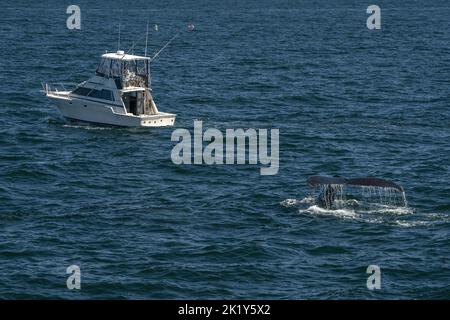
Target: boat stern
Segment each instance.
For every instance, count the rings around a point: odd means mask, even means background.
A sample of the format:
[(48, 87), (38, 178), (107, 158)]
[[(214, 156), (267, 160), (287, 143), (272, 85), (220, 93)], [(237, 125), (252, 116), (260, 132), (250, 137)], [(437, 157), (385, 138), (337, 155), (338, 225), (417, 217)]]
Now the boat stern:
[(139, 126), (144, 127), (154, 127), (173, 126), (176, 118), (176, 114), (165, 113), (159, 112), (158, 114), (154, 115), (144, 115), (139, 117), (140, 121)]

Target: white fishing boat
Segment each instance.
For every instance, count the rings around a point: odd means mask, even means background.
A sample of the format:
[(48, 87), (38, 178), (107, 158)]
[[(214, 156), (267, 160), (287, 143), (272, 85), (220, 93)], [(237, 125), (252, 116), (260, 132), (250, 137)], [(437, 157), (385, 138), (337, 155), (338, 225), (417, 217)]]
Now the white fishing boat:
[(67, 118), (82, 121), (129, 127), (151, 127), (170, 126), (174, 125), (176, 115), (159, 111), (152, 97), (150, 70), (150, 57), (132, 55), (120, 50), (114, 53), (103, 54), (94, 76), (76, 86), (73, 90), (69, 90), (60, 84), (43, 84), (46, 96), (55, 101), (57, 107), (63, 116)]

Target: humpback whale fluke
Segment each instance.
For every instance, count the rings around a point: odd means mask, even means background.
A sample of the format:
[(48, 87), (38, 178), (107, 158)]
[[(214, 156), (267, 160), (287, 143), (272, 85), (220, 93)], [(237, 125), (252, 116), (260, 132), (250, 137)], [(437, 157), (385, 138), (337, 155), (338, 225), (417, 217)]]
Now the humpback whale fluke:
[(330, 184), (341, 185), (346, 184), (346, 179), (344, 178), (338, 177), (318, 176), (310, 176), (307, 180), (308, 186), (313, 187), (321, 185), (332, 185)]
[(368, 186), (385, 187), (397, 189), (397, 190), (401, 192), (405, 191), (401, 188), (403, 187), (391, 181), (386, 180), (377, 178), (372, 178), (368, 177), (370, 178), (360, 178), (348, 179), (346, 183), (346, 184), (351, 185), (364, 186)]
[(402, 187), (394, 182), (378, 178), (367, 177), (365, 178), (355, 178), (349, 179), (341, 177), (315, 176), (310, 176), (307, 180), (307, 184), (311, 187), (315, 187), (319, 186), (323, 187), (321, 193), (319, 194), (318, 201), (319, 206), (324, 207), (328, 209), (331, 208), (333, 202), (336, 197), (336, 191), (334, 186), (342, 186), (346, 185), (363, 186), (376, 187), (387, 188), (391, 188), (395, 189), (404, 194), (404, 191)]
[(341, 177), (314, 176), (310, 176), (307, 180), (308, 185), (312, 187), (323, 185), (346, 185), (367, 186), (384, 187), (388, 187), (396, 189), (401, 192), (403, 192), (403, 188), (399, 185), (391, 181), (385, 180), (384, 179), (368, 177), (364, 178), (355, 178), (349, 179)]

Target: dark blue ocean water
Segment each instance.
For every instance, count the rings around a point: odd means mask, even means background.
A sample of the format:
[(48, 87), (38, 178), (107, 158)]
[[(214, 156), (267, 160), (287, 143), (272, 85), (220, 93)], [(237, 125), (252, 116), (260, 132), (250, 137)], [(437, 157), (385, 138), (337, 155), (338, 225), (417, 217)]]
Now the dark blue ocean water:
[[(108, 5), (84, 1), (0, 1), (0, 298), (102, 298), (155, 298), (402, 299), (450, 299), (450, 160), (450, 4), (446, 1), (376, 1), (382, 11), (382, 31), (368, 31), (366, 24), (368, 3), (357, 1), (108, 1)], [(196, 32), (184, 32), (152, 65), (153, 96), (160, 110), (178, 114), (175, 128), (128, 129), (73, 123), (63, 120), (52, 103), (39, 92), (41, 81), (83, 81), (92, 75), (102, 53), (116, 50), (118, 17), (122, 16), (122, 46), (124, 50), (144, 35), (147, 18), (160, 29), (149, 33), (149, 52), (154, 52), (192, 20)], [(203, 120), (204, 128), (278, 128), (280, 132), (280, 169), (276, 176), (260, 176), (259, 165), (232, 166), (176, 165), (171, 162), (171, 132), (176, 128), (192, 128), (194, 119)], [(352, 177), (375, 176), (403, 184), (409, 207), (370, 211), (346, 210), (319, 210), (309, 203), (305, 179), (314, 173)], [(82, 29), (77, 31), (66, 29), (66, 7), (74, 3), (81, 7)], [(66, 268), (73, 264), (81, 266), (82, 290), (66, 289)], [(380, 291), (368, 291), (366, 268), (373, 263), (381, 268), (382, 286)], [(134, 52), (143, 53), (143, 40)]]

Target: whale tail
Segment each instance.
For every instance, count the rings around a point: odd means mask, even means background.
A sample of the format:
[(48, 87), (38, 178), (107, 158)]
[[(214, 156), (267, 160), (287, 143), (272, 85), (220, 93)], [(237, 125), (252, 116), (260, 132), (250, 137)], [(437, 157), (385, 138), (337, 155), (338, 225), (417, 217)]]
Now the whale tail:
[(365, 186), (384, 187), (393, 188), (403, 193), (403, 187), (394, 182), (378, 178), (369, 177), (361, 178), (355, 178), (349, 179), (341, 177), (316, 176), (310, 176), (307, 180), (307, 184), (312, 187), (323, 185), (346, 185)]
[(329, 209), (331, 208), (332, 204), (335, 199), (337, 194), (335, 186), (353, 185), (354, 186), (366, 186), (386, 188), (392, 188), (404, 194), (403, 187), (391, 181), (385, 180), (384, 179), (368, 177), (364, 178), (355, 178), (349, 179), (341, 177), (315, 176), (310, 176), (307, 180), (307, 184), (311, 187), (315, 187), (319, 186), (323, 187), (321, 192), (318, 197), (318, 202), (319, 206)]

